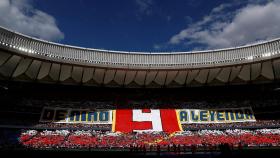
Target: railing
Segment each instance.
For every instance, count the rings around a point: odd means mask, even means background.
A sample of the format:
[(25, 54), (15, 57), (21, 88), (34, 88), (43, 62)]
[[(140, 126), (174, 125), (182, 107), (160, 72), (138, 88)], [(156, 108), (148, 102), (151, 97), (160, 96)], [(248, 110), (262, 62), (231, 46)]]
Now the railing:
[(6, 49), (27, 55), (45, 58), (62, 62), (74, 63), (79, 64), (94, 65), (116, 67), (165, 68), (177, 68), (200, 67), (210, 67), (222, 65), (228, 65), (252, 62), (262, 60), (273, 58), (280, 55), (280, 39), (276, 39), (256, 44), (239, 47), (223, 49), (191, 52), (171, 52), (167, 53), (135, 52), (113, 51), (109, 50), (91, 49), (59, 44), (46, 41), (34, 38), (0, 27), (0, 48)]

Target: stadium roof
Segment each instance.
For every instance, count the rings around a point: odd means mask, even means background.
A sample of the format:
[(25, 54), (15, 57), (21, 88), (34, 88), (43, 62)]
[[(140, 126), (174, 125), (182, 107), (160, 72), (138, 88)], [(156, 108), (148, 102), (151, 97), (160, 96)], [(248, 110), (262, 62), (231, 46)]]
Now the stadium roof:
[(279, 57), (280, 51), (280, 39), (276, 39), (255, 44), (232, 48), (213, 50), (186, 52), (154, 53), (148, 52), (131, 52), (104, 50), (84, 48), (58, 44), (30, 37), (4, 28), (0, 28), (0, 79), (5, 80), (57, 83), (66, 84), (87, 85), (117, 87), (181, 87), (211, 85), (240, 84), (267, 82), (271, 82), (279, 79), (280, 75), (280, 61)]

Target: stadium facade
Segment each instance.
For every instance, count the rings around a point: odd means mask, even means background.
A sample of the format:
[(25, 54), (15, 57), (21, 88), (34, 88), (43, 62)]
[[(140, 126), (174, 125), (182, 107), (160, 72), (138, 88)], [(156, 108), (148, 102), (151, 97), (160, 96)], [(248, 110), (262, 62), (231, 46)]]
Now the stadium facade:
[(255, 44), (238, 47), (214, 50), (187, 52), (154, 53), (146, 52), (134, 52), (114, 51), (84, 48), (54, 43), (30, 37), (1, 27), (0, 30), (0, 79), (5, 80), (46, 83), (52, 83), (94, 86), (140, 88), (144, 87), (148, 88), (173, 87), (186, 87), (210, 85), (225, 85), (255, 83), (270, 83), (279, 80), (280, 76), (280, 39), (271, 40)]

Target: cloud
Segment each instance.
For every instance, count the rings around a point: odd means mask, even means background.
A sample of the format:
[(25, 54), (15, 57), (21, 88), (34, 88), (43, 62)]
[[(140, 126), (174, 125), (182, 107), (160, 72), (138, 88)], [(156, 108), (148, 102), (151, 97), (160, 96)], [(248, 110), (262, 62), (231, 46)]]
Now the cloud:
[(7, 28), (32, 36), (47, 40), (54, 41), (58, 41), (63, 39), (64, 35), (58, 27), (56, 23), (55, 18), (48, 14), (42, 11), (36, 9), (32, 7), (30, 0), (0, 0), (0, 25)]
[(202, 2), (197, 0), (187, 0), (186, 2), (188, 6), (195, 7), (196, 7), (200, 6)]
[(162, 46), (158, 44), (154, 44), (153, 47), (154, 50), (158, 50), (162, 49)]
[(135, 4), (136, 4), (138, 8), (138, 12), (139, 14), (150, 15), (152, 14), (152, 6), (154, 5), (154, 1), (152, 0), (135, 0)]
[(211, 49), (229, 47), (247, 44), (252, 42), (276, 38), (280, 36), (280, 13), (279, 15), (280, 7), (280, 1), (278, 0), (266, 2), (259, 0), (258, 2), (250, 3), (236, 10), (226, 12), (226, 10), (230, 10), (240, 4), (233, 3), (231, 4), (223, 4), (213, 9), (210, 15), (204, 17), (202, 20), (192, 24), (175, 35), (171, 37), (168, 43), (171, 45), (198, 45), (199, 47), (203, 46), (205, 48)]

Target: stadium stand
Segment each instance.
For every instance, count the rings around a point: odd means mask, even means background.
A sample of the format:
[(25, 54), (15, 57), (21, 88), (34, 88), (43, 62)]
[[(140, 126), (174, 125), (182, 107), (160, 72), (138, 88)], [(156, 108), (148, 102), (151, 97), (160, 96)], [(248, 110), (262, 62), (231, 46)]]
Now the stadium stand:
[[(41, 151), (101, 151), (101, 156), (106, 151), (123, 151), (135, 153), (189, 153), (208, 152), (233, 151), (238, 152), (242, 149), (259, 151), (262, 149), (279, 152), (280, 146), (280, 101), (279, 80), (280, 76), (279, 39), (268, 41), (258, 44), (229, 49), (189, 53), (185, 52), (171, 54), (132, 53), (79, 48), (57, 44), (35, 39), (0, 27), (0, 150)], [(179, 130), (173, 131), (142, 131), (144, 124), (153, 120), (143, 121), (139, 115), (140, 129), (127, 132), (116, 131), (116, 111), (141, 109), (143, 113), (149, 114), (155, 109), (176, 111), (186, 109), (212, 109), (217, 110), (231, 108), (243, 108), (248, 107), (252, 109), (255, 120), (239, 122), (211, 122), (197, 123), (193, 122), (181, 123), (180, 116), (174, 117)], [(86, 109), (94, 112), (103, 110), (111, 111), (110, 119), (105, 124), (78, 122), (58, 122), (64, 120), (41, 121), (45, 108), (70, 109)], [(150, 62), (143, 60), (148, 58), (149, 54), (153, 57)], [(68, 120), (73, 116), (74, 121), (79, 115), (70, 115)], [(214, 115), (219, 117), (219, 111)], [(233, 117), (238, 118), (238, 113)], [(160, 122), (163, 128), (164, 123)], [(134, 63), (130, 61), (138, 61)]]
[(104, 133), (93, 131), (72, 131), (64, 130), (48, 131), (48, 130), (39, 132), (35, 130), (26, 131), (21, 135), (20, 140), (24, 146), (36, 148), (44, 148), (48, 147), (57, 148), (128, 148), (128, 150), (131, 146), (144, 148), (142, 147), (144, 146), (149, 149), (151, 145), (155, 146), (159, 145), (162, 149), (167, 150), (167, 146), (176, 145), (176, 147), (182, 146), (189, 147), (194, 146), (201, 147), (205, 145), (208, 146), (216, 146), (224, 144), (228, 144), (233, 147), (238, 147), (238, 145), (247, 146), (280, 146), (280, 129), (271, 129), (249, 130), (240, 130), (237, 129), (233, 130), (227, 130), (223, 131), (217, 130), (202, 130), (193, 132), (187, 131), (176, 133), (170, 135), (161, 132), (147, 133), (131, 133), (129, 134), (113, 133), (108, 132)]

